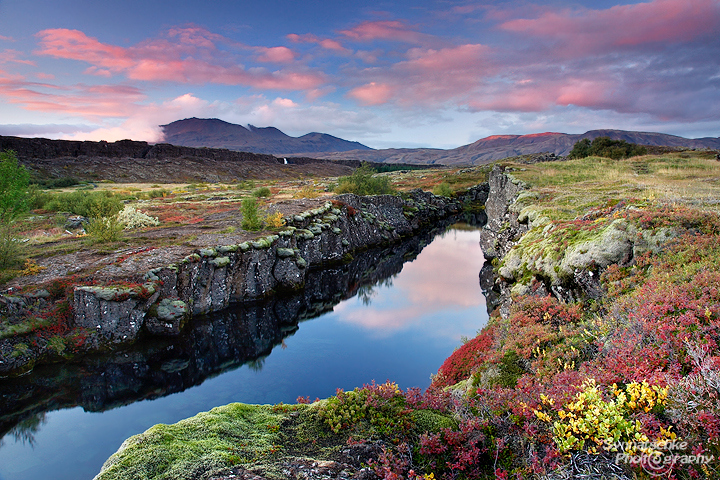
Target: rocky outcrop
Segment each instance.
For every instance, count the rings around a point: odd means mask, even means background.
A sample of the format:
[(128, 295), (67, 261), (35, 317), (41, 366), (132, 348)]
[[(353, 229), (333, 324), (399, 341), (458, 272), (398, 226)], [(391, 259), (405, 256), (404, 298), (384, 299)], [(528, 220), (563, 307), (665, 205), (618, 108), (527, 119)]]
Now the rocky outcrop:
[[(553, 295), (560, 300), (569, 302), (585, 298), (600, 298), (604, 293), (599, 276), (610, 264), (631, 265), (634, 258), (647, 252), (659, 252), (668, 241), (678, 235), (670, 228), (657, 228), (651, 231), (642, 229), (621, 216), (615, 217), (609, 212), (610, 219), (589, 228), (571, 225), (561, 225), (544, 216), (542, 210), (534, 204), (537, 194), (528, 189), (524, 183), (514, 178), (511, 173), (496, 165), (489, 177), (489, 197), (486, 204), (487, 226), (481, 230), (481, 244), (484, 255), (493, 263), (487, 263), (480, 274), (480, 280), (490, 312), (499, 306), (501, 315), (508, 316), (512, 295)], [(620, 203), (615, 210), (622, 208)]]

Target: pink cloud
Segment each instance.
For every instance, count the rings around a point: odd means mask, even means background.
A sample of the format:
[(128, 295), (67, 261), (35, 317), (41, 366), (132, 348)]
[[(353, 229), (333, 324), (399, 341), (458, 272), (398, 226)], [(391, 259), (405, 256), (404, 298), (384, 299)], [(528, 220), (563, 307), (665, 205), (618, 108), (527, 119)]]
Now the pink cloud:
[(276, 47), (259, 47), (258, 50), (260, 53), (258, 60), (263, 62), (278, 63), (289, 63), (295, 60), (295, 53), (289, 48), (282, 46)]
[(21, 52), (14, 50), (8, 49), (4, 49), (0, 54), (0, 63), (14, 63), (35, 66), (36, 64), (34, 61), (26, 60), (18, 58)]
[(130, 115), (136, 108), (139, 102), (145, 99), (145, 95), (135, 87), (114, 85), (100, 85), (90, 86), (81, 84), (68, 87), (60, 87), (52, 85), (34, 82), (27, 82), (22, 77), (0, 78), (0, 95), (10, 103), (21, 105), (24, 109), (37, 111), (61, 113), (92, 119), (111, 117), (124, 117)]
[(343, 30), (338, 33), (356, 41), (389, 40), (410, 43), (421, 43), (428, 38), (428, 35), (413, 30), (400, 21), (382, 20), (384, 21), (370, 21), (364, 22), (348, 30)]
[(363, 105), (378, 105), (386, 103), (389, 101), (393, 93), (393, 89), (390, 85), (381, 83), (372, 82), (353, 89), (347, 94), (351, 97), (359, 101)]
[(12, 37), (0, 35), (0, 40), (5, 41), (13, 42), (15, 41)]
[(717, 34), (720, 29), (720, 4), (715, 0), (654, 0), (649, 2), (629, 5), (619, 5), (603, 10), (579, 9), (575, 10), (547, 11), (535, 18), (510, 20), (501, 24), (500, 28), (507, 31), (546, 39), (557, 42), (570, 54), (584, 54), (590, 52), (598, 52), (617, 47), (632, 47), (649, 44), (687, 42), (700, 36)]
[(315, 35), (311, 34), (305, 34), (301, 35), (295, 34), (288, 34), (286, 37), (290, 40), (295, 43), (314, 43), (319, 45), (325, 49), (329, 50), (333, 50), (341, 52), (348, 52), (349, 50), (342, 46), (342, 45), (339, 41), (325, 38), (325, 39), (320, 38)]
[[(321, 73), (285, 70), (269, 71), (263, 68), (246, 69), (230, 54), (217, 48), (217, 43), (224, 42), (235, 47), (239, 45), (199, 27), (170, 29), (169, 36), (180, 40), (171, 42), (163, 39), (150, 40), (131, 47), (121, 47), (104, 44), (78, 30), (52, 29), (39, 32), (40, 47), (35, 54), (82, 61), (92, 64), (86, 73), (105, 77), (111, 74), (122, 74), (132, 80), (161, 81), (202, 84), (207, 83), (250, 86), (261, 89), (304, 90), (315, 89), (326, 81)], [(294, 59), (294, 53), (286, 47), (242, 47), (260, 52), (260, 61), (287, 63)]]
[(468, 44), (440, 49), (428, 49), (414, 48), (409, 50), (406, 55), (408, 59), (397, 63), (388, 70), (380, 72), (375, 68), (366, 70), (370, 76), (375, 77), (374, 81), (352, 91), (350, 95), (365, 104), (373, 105), (384, 103), (394, 99), (398, 104), (409, 107), (424, 105), (437, 105), (449, 101), (463, 102), (481, 85), (498, 71), (498, 65), (492, 58), (492, 49), (482, 44)]
[(55, 75), (46, 73), (40, 72), (36, 74), (36, 76), (37, 78), (47, 80), (51, 80), (55, 78)]

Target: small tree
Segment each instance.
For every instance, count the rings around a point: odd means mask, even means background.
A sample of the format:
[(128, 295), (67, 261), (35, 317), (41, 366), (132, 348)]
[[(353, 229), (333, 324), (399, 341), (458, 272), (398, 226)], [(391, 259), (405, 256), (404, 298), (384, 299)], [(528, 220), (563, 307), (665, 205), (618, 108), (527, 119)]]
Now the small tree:
[(260, 216), (256, 198), (246, 198), (242, 200), (241, 209), (243, 219), (242, 219), (241, 227), (245, 230), (250, 231), (255, 231), (260, 230), (263, 226), (263, 222)]
[(0, 152), (0, 224), (7, 225), (28, 209), (29, 201), (28, 187), (29, 185), (30, 175), (26, 168), (18, 163), (15, 152), (9, 150), (4, 152)]
[(29, 201), (28, 187), (30, 175), (24, 166), (20, 165), (13, 151), (0, 152), (0, 269), (12, 266), (20, 262), (20, 252), (19, 245), (12, 234), (11, 224), (17, 217), (28, 209)]

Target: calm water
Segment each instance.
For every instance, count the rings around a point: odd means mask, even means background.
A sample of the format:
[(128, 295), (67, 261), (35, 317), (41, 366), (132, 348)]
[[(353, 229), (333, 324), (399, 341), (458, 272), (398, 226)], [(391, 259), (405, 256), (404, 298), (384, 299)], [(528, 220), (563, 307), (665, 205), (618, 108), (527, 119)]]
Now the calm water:
[[(229, 402), (262, 403), (294, 403), (298, 396), (325, 397), (334, 394), (337, 388), (350, 389), (374, 381), (394, 380), (403, 388), (429, 386), (431, 376), (464, 337), (471, 337), (488, 321), (485, 303), (477, 277), (483, 263), (477, 230), (453, 229), (426, 242), (407, 246), (357, 259), (357, 270), (329, 272), (316, 281), (325, 286), (337, 282), (346, 292), (312, 291), (286, 301), (241, 309), (199, 323), (191, 338), (155, 342), (149, 347), (78, 367), (54, 367), (34, 372), (27, 378), (0, 381), (4, 420), (2, 431), (8, 431), (0, 446), (0, 480), (64, 479), (71, 480), (91, 479), (123, 440), (158, 423), (172, 423)], [(6, 416), (9, 402), (21, 413)], [(295, 320), (288, 323), (284, 317), (295, 315)]]

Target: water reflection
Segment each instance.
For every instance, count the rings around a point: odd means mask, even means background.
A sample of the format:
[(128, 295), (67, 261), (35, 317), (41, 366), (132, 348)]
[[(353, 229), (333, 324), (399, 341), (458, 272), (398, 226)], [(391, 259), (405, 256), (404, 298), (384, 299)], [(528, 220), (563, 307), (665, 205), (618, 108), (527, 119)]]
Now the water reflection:
[[(342, 314), (343, 321), (359, 325), (374, 332), (377, 338), (384, 337), (413, 326), (427, 323), (427, 319), (443, 311), (451, 312), (484, 305), (484, 297), (478, 294), (478, 274), (484, 262), (475, 232), (454, 228), (435, 238), (423, 251), (423, 255), (403, 265), (403, 276), (389, 278), (377, 284), (365, 287), (357, 293), (362, 305), (350, 302), (339, 305), (335, 310)], [(453, 336), (452, 329), (440, 328), (435, 334)]]
[(433, 237), (445, 227), (387, 249), (362, 252), (351, 263), (310, 272), (304, 292), (259, 303), (238, 305), (216, 315), (196, 319), (181, 337), (170, 339), (153, 339), (112, 355), (89, 357), (75, 364), (42, 367), (22, 377), (0, 380), (0, 432), (6, 445), (0, 444), (0, 480), (45, 478), (49, 468), (57, 479), (90, 479), (125, 438), (158, 423), (169, 423), (230, 401), (253, 403), (293, 402), (298, 396), (327, 397), (338, 387), (349, 389), (371, 381), (397, 380), (401, 386), (427, 386), (430, 376), (459, 343), (462, 335), (471, 335), (483, 325), (484, 306), (477, 275), (482, 262), (477, 233), (451, 231), (435, 241)]

